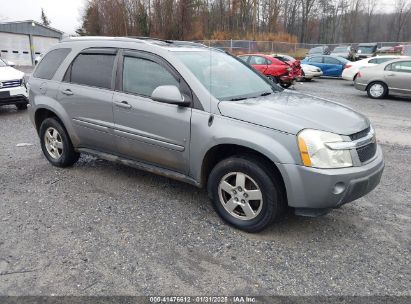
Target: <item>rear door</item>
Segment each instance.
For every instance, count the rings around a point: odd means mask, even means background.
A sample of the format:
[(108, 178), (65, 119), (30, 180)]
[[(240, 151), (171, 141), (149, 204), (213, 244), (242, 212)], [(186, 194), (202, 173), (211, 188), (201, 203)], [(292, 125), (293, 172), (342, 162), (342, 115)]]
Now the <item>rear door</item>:
[(384, 72), (384, 77), (389, 88), (393, 92), (411, 94), (411, 61), (400, 61), (389, 64), (385, 69)]
[(80, 147), (93, 149), (106, 152), (112, 152), (114, 148), (113, 139), (113, 128), (114, 124), (113, 115), (113, 107), (112, 103), (114, 82), (115, 64), (117, 49), (111, 48), (92, 48), (83, 51), (77, 55), (69, 67), (63, 81), (60, 86), (57, 96), (58, 100), (72, 120), (74, 128), (80, 140)]
[(324, 68), (326, 76), (330, 76), (337, 77), (341, 76), (342, 72), (344, 66), (343, 63), (336, 59), (331, 57), (324, 56), (323, 58), (324, 62)]
[(260, 56), (250, 56), (249, 63), (251, 65), (260, 72), (265, 75), (267, 68), (267, 66), (269, 62), (264, 57)]
[(173, 85), (179, 87), (180, 91), (193, 100), (192, 94), (187, 84), (175, 70), (163, 59), (150, 53), (125, 50), (119, 63), (116, 92), (114, 98), (114, 119), (117, 150), (120, 154), (133, 159), (185, 174), (188, 174), (188, 166), (190, 135), (191, 107), (184, 107), (152, 100), (151, 95), (156, 88), (163, 85)]

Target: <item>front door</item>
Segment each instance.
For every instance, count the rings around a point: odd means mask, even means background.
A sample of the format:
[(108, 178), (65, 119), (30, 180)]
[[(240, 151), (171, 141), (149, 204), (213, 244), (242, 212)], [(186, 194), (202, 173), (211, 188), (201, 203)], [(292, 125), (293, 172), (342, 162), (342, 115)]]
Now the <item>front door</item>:
[(163, 85), (176, 85), (184, 95), (192, 95), (187, 85), (177, 72), (158, 56), (136, 51), (124, 51), (119, 63), (117, 75), (117, 91), (114, 95), (114, 117), (115, 127), (114, 131), (118, 152), (126, 157), (182, 173), (188, 173), (188, 164), (190, 135), (191, 107), (184, 107), (152, 100), (151, 95), (156, 88)]

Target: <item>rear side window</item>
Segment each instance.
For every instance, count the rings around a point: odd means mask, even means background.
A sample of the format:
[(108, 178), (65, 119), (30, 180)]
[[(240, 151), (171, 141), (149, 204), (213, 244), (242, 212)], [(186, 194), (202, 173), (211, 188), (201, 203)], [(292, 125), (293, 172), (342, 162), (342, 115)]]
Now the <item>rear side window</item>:
[(123, 91), (126, 92), (146, 96), (151, 96), (153, 91), (159, 86), (168, 85), (173, 85), (179, 87), (179, 83), (169, 71), (159, 64), (147, 59), (132, 57), (124, 57), (123, 76)]
[(247, 62), (249, 57), (250, 56), (239, 56), (239, 57), (242, 61)]
[(70, 52), (72, 50), (68, 48), (61, 48), (53, 50), (46, 54), (37, 67), (33, 75), (34, 77), (44, 79), (51, 80), (59, 67)]
[(69, 77), (69, 81), (72, 83), (102, 88), (110, 89), (111, 85), (114, 63), (115, 58), (115, 54), (98, 54), (80, 53), (75, 59), (72, 64)]
[(411, 73), (411, 61), (403, 61), (401, 62), (396, 62), (391, 64), (391, 71), (407, 73)]
[(322, 63), (322, 57), (312, 57), (314, 58), (311, 58), (310, 57), (309, 62), (318, 63)]
[(250, 64), (253, 65), (265, 65), (269, 64), (268, 59), (267, 61), (264, 57), (256, 56), (252, 56), (250, 60)]

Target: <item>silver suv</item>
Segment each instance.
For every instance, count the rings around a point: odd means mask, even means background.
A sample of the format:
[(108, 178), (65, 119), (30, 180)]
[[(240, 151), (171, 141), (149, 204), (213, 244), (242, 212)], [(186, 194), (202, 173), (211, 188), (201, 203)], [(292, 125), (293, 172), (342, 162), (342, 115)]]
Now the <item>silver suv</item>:
[(384, 163), (380, 147), (376, 144), (375, 133), (367, 118), (344, 106), (322, 99), (282, 89), (236, 58), (219, 50), (192, 43), (130, 38), (102, 38), (89, 37), (64, 40), (48, 52), (36, 68), (29, 81), (30, 117), (39, 135), (42, 149), (49, 162), (57, 167), (72, 166), (83, 152), (100, 158), (115, 161), (202, 187), (206, 186), (216, 211), (228, 223), (238, 228), (251, 232), (259, 231), (280, 218), (288, 206), (293, 207), (298, 215), (314, 216), (323, 214), (365, 195), (378, 185), (383, 171)]

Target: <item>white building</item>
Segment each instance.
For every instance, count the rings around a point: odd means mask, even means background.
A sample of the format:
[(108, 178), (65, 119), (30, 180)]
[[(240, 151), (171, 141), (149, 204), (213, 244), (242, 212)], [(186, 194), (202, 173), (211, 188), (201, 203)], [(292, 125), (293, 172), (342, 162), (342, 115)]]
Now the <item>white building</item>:
[(0, 58), (14, 62), (17, 65), (25, 65), (29, 66), (34, 65), (34, 59), (39, 55), (45, 52), (51, 45), (55, 44), (61, 40), (63, 33), (53, 28), (41, 24), (35, 21), (27, 20), (29, 21), (11, 22), (0, 23)]

